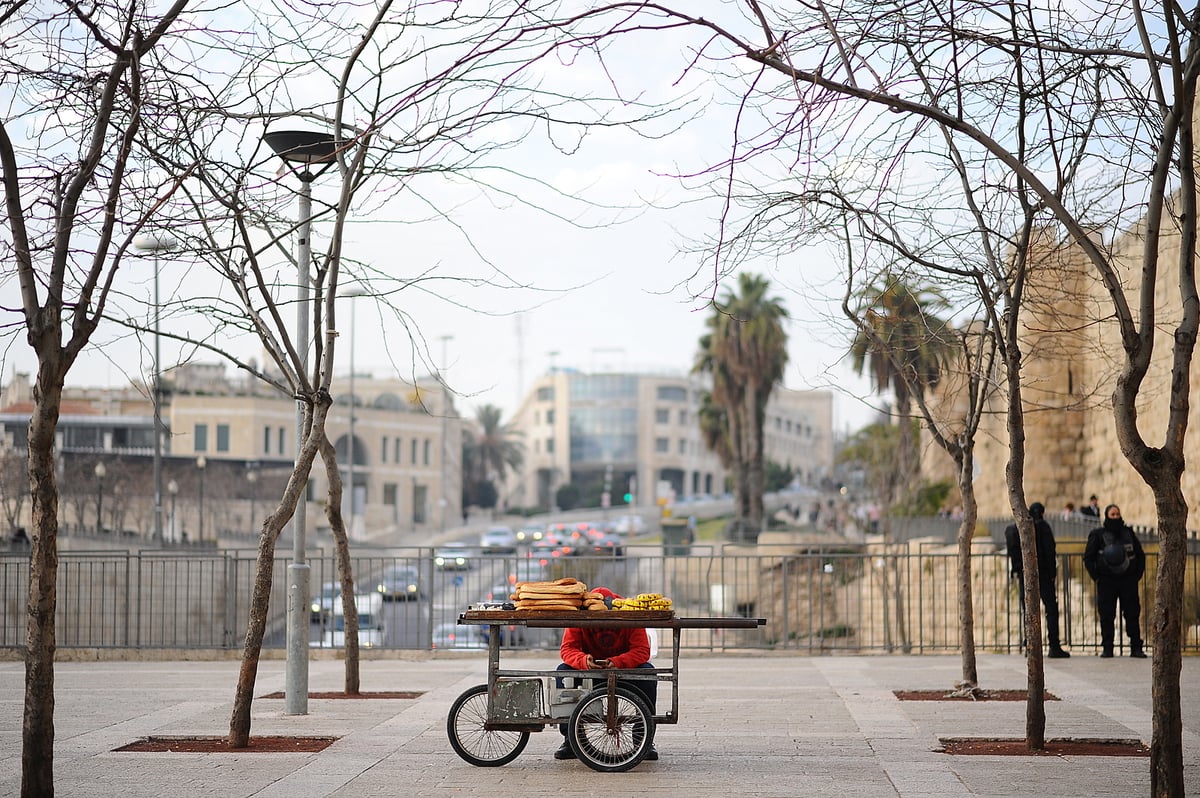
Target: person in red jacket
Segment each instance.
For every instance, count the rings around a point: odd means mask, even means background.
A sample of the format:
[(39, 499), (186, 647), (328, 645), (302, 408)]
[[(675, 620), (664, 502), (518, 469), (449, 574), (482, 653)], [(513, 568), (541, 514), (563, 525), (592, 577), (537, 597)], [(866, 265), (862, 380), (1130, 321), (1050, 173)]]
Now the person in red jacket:
[[(557, 668), (561, 671), (583, 671), (616, 668), (654, 668), (650, 661), (650, 643), (646, 630), (642, 628), (616, 629), (594, 629), (566, 628), (560, 646), (560, 656), (563, 661)], [(618, 680), (621, 685), (637, 690), (646, 701), (651, 713), (656, 712), (657, 680), (653, 679)], [(566, 724), (559, 726), (565, 740), (554, 754), (554, 758), (559, 760), (574, 759), (575, 755), (566, 740)], [(604, 595), (607, 604), (619, 596), (606, 588), (598, 587), (593, 591)], [(652, 742), (644, 759), (655, 762), (659, 757)], [(563, 686), (563, 679), (558, 679), (558, 688)]]

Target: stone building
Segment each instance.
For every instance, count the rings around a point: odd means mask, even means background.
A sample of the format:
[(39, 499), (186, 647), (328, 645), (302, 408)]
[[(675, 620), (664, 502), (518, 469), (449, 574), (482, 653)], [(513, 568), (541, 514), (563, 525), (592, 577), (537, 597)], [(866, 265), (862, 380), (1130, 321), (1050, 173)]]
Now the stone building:
[[(164, 538), (179, 540), (189, 533), (191, 542), (207, 526), (206, 538), (255, 534), (262, 515), (279, 496), (296, 454), (296, 403), (252, 378), (229, 378), (221, 364), (189, 364), (164, 372), (163, 445)], [(461, 522), (461, 421), (451, 395), (432, 379), (413, 385), (397, 378), (381, 379), (357, 375), (352, 387), (348, 376), (333, 380), (331, 391), (336, 400), (327, 417), (327, 433), (336, 450), (346, 497), (343, 509), (352, 538), (370, 537), (386, 542), (392, 532), (434, 533)], [(146, 385), (112, 389), (70, 388), (65, 392), (58, 432), (63, 515), (59, 522), (69, 527), (117, 527), (129, 535), (150, 538), (153, 525), (153, 481), (149, 475), (154, 445), (153, 405)], [(0, 393), (0, 453), (23, 452), (31, 404), (29, 375), (15, 373)], [(309, 477), (307, 518), (317, 533), (327, 524), (322, 506), (328, 483), (318, 459)], [(98, 475), (93, 468), (102, 461), (106, 466)], [(95, 520), (100, 508), (105, 509), (103, 522)]]
[[(1044, 231), (1030, 243), (1036, 255), (1021, 315), (1020, 344), (1023, 356), (1022, 389), (1025, 430), (1025, 492), (1029, 502), (1041, 501), (1050, 513), (1057, 513), (1070, 501), (1079, 509), (1093, 493), (1103, 504), (1119, 503), (1126, 519), (1135, 524), (1154, 524), (1155, 510), (1149, 489), (1125, 459), (1117, 441), (1111, 397), (1124, 357), (1108, 294), (1079, 248)], [(976, 442), (976, 491), (982, 518), (1011, 515), (1005, 478), (1009, 452), (1004, 374), (998, 365), (995, 390), (991, 394)], [(1175, 280), (1163, 279), (1156, 299), (1159, 316), (1154, 358), (1138, 401), (1139, 429), (1151, 445), (1165, 433), (1168, 410), (1172, 334), (1180, 302), (1173, 296)], [(1122, 266), (1127, 291), (1139, 281), (1143, 240), (1140, 229), (1130, 230), (1111, 244), (1115, 262)], [(923, 474), (928, 478), (948, 478), (948, 457), (924, 435)], [(1193, 468), (1184, 474), (1183, 487), (1189, 506), (1200, 507), (1200, 474)], [(1170, 268), (1178, 254), (1178, 238), (1166, 238), (1162, 244), (1163, 268)], [(1200, 405), (1200, 385), (1193, 383), (1190, 398), (1193, 414)], [(1189, 441), (1200, 435), (1194, 423), (1189, 430)], [(952, 394), (956, 387), (952, 378), (945, 389)], [(952, 402), (942, 395), (943, 407)]]

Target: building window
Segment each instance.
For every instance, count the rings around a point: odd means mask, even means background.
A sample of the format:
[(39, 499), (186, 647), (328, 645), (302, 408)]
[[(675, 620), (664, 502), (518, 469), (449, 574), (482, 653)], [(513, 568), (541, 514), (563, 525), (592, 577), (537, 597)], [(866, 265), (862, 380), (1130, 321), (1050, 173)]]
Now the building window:
[(417, 464), (418, 450), (418, 442), (415, 438), (411, 441), (410, 452), (410, 464), (415, 465)]
[(431, 441), (425, 438), (423, 448), (423, 465), (430, 465), (431, 449)]
[(659, 453), (667, 453), (670, 451), (669, 440), (665, 437), (655, 438), (655, 450)]
[(554, 438), (546, 439), (546, 453), (553, 454), (555, 450), (554, 447)]
[(196, 424), (194, 427), (194, 451), (199, 452), (206, 452), (208, 445), (207, 437), (208, 429), (207, 424)]
[(381, 436), (381, 445), (380, 449), (381, 453), (381, 462), (386, 464), (388, 457), (388, 440), (387, 436)]
[(263, 431), (262, 453), (265, 455), (271, 454), (271, 435), (272, 431), (269, 426), (264, 426)]
[(688, 442), (687, 439), (681, 438), (678, 442), (678, 454), (683, 455), (687, 454), (687, 446)]
[(538, 401), (554, 401), (554, 387), (540, 387), (537, 391), (536, 397)]
[(681, 409), (679, 412), (679, 419), (678, 423), (682, 426), (686, 426), (688, 422), (688, 411), (685, 409)]
[(401, 437), (396, 437), (393, 441), (393, 462), (398, 465), (401, 463)]
[(397, 505), (398, 487), (396, 483), (385, 483), (383, 486), (383, 505), (393, 506), (393, 507)]
[(657, 389), (657, 398), (662, 401), (683, 402), (687, 401), (687, 392), (686, 388), (678, 386), (659, 386)]
[(427, 486), (413, 483), (413, 504), (412, 519), (414, 524), (420, 524), (425, 523), (426, 517), (425, 507), (427, 499)]
[(534, 439), (534, 453), (537, 454), (541, 452), (541, 439)]
[(286, 427), (278, 427), (278, 446), (277, 448), (278, 454), (282, 455), (286, 454)]
[(657, 424), (668, 424), (670, 412), (669, 409), (663, 408), (656, 409), (655, 419)]
[(216, 450), (219, 452), (230, 452), (230, 428), (228, 424), (218, 424), (216, 428)]
[(546, 424), (550, 425), (554, 424), (555, 420), (555, 412), (552, 408), (546, 411)]

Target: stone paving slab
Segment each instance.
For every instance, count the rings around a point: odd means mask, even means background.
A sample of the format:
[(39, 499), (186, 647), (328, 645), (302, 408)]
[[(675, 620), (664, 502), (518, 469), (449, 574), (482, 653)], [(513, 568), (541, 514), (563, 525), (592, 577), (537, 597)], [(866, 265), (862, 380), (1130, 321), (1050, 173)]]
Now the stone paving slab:
[[(483, 655), (424, 655), (362, 662), (362, 688), (367, 691), (410, 690), (424, 693), (418, 699), (310, 700), (308, 715), (284, 716), (282, 699), (255, 700), (252, 735), (285, 734), (342, 738), (317, 754), (178, 754), (116, 753), (113, 749), (149, 735), (222, 735), (226, 734), (238, 662), (69, 662), (56, 666), (56, 795), (62, 798), (254, 796), (297, 798), (396, 796), (512, 795), (530, 798), (607, 795), (793, 798), (797, 796), (931, 798), (1025, 796), (1128, 796), (1148, 793), (1150, 761), (1146, 758), (949, 756), (936, 751), (941, 736), (1023, 737), (1023, 702), (899, 702), (893, 690), (952, 689), (962, 669), (956, 656), (809, 657), (773, 654), (743, 656), (684, 653), (681, 660), (680, 723), (660, 726), (655, 739), (663, 758), (625, 773), (601, 775), (576, 762), (557, 762), (551, 757), (561, 738), (554, 729), (532, 735), (524, 754), (504, 768), (475, 768), (455, 756), (446, 738), (445, 723), (449, 706), (462, 691), (487, 679)], [(1117, 737), (1150, 740), (1150, 671), (1147, 661), (1077, 657), (1047, 663), (1046, 686), (1063, 700), (1047, 704), (1047, 737)], [(0, 796), (19, 795), (24, 664), (0, 662)], [(1186, 659), (1183, 668), (1186, 777), (1189, 792), (1200, 792), (1200, 691), (1186, 689), (1200, 677), (1200, 660)], [(992, 689), (1023, 689), (1026, 663), (1018, 656), (981, 655), (981, 687)], [(344, 665), (332, 659), (310, 663), (311, 691), (341, 690)], [(255, 688), (259, 696), (284, 688), (284, 662), (263, 661)], [(506, 656), (506, 667), (545, 668), (557, 663), (543, 654)]]

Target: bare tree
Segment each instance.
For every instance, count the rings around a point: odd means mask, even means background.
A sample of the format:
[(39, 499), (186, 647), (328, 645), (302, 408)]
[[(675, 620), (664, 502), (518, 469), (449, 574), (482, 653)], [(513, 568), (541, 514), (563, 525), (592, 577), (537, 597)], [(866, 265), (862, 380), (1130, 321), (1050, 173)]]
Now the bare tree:
[[(1024, 3), (819, 4), (804, 6), (747, 0), (700, 15), (684, 4), (629, 2), (594, 7), (572, 22), (572, 36), (656, 32), (678, 38), (688, 28), (697, 35), (684, 64), (710, 64), (727, 86), (737, 111), (727, 160), (696, 168), (720, 176), (725, 194), (754, 160), (754, 175), (806, 181), (812, 176), (882, 164), (875, 190), (880, 202), (910, 201), (935, 220), (951, 210), (930, 204), (919, 191), (940, 175), (898, 163), (899, 153), (946, 152), (946, 139), (971, 156), (974, 184), (991, 200), (989, 230), (1006, 230), (1019, 248), (1029, 217), (1075, 245), (1105, 293), (1124, 360), (1111, 400), (1121, 452), (1154, 494), (1161, 545), (1153, 623), (1155, 653), (1151, 791), (1154, 796), (1183, 795), (1182, 738), (1179, 691), (1187, 505), (1182, 485), (1185, 435), (1191, 413), (1192, 360), (1200, 303), (1195, 284), (1196, 200), (1193, 115), (1200, 58), (1195, 32), (1200, 10), (1170, 5), (1148, 7), (1115, 3), (1050, 8)], [(1164, 392), (1157, 444), (1139, 426), (1138, 404)], [(1097, 232), (1126, 232), (1134, 243), (1124, 251), (1108, 251), (1098, 243)], [(717, 248), (711, 268), (719, 278), (738, 254)], [(1166, 393), (1146, 382), (1154, 367), (1171, 375)], [(1010, 502), (1017, 511), (1021, 474), (1009, 468)], [(1014, 428), (1012, 463), (1022, 463), (1021, 432)], [(1023, 412), (1018, 400), (1010, 400), (1010, 421)], [(735, 205), (729, 202), (720, 222), (730, 223)]]
[[(324, 448), (336, 336), (335, 301), (339, 282), (360, 281), (412, 335), (411, 351), (429, 363), (426, 343), (402, 306), (412, 294), (431, 295), (440, 280), (523, 288), (483, 255), (479, 276), (422, 266), (411, 271), (343, 256), (348, 224), (355, 215), (371, 214), (373, 221), (454, 225), (454, 216), (414, 184), (454, 175), (481, 193), (569, 218), (562, 206), (587, 204), (506, 167), (497, 158), (542, 129), (559, 150), (576, 151), (588, 126), (626, 125), (661, 114), (652, 104), (554, 83), (539, 62), (551, 54), (546, 9), (486, 1), (472, 8), (382, 3), (365, 16), (355, 4), (233, 5), (177, 1), (160, 17), (106, 0), (92, 7), (18, 4), (1, 14), (7, 24), (2, 59), (6, 83), (19, 87), (0, 132), (0, 163), (5, 188), (8, 252), (22, 287), (23, 329), (40, 362), (29, 439), (29, 470), (34, 522), (23, 761), (26, 794), (52, 794), (54, 618), (58, 500), (52, 457), (55, 425), (67, 372), (103, 321), (142, 332), (152, 329), (145, 307), (120, 281), (119, 270), (134, 237), (146, 227), (167, 231), (180, 241), (174, 263), (191, 263), (191, 278), (160, 308), (195, 352), (221, 352), (304, 407), (293, 475), (259, 537), (259, 564), (229, 742), (245, 746), (277, 537), (304, 493), (312, 464)], [(261, 133), (282, 121), (332, 133), (337, 178), (306, 218), (295, 218), (291, 194), (282, 193)], [(305, 347), (282, 316), (292, 273), (306, 268), (313, 309)], [(310, 223), (327, 241), (306, 264), (289, 247), (302, 223)], [(237, 357), (232, 341), (256, 341), (267, 351), (265, 367)], [(17, 146), (11, 135), (18, 125), (38, 136)], [(389, 208), (396, 196), (415, 200), (405, 209)], [(205, 268), (223, 277), (219, 288), (205, 278)], [(174, 29), (186, 7), (189, 25)]]
[[(22, 733), (22, 796), (53, 796), (55, 610), (57, 601), (58, 494), (54, 458), (54, 440), (64, 382), (72, 365), (93, 334), (111, 296), (122, 247), (119, 220), (138, 217), (136, 210), (124, 216), (123, 187), (142, 120), (128, 90), (137, 83), (138, 65), (156, 49), (187, 4), (180, 0), (166, 7), (161, 17), (144, 17), (134, 6), (84, 9), (74, 5), (14, 4), (0, 18), (6, 22), (0, 65), (7, 85), (16, 86), (0, 129), (0, 174), (5, 196), (4, 260), (14, 265), (20, 291), (23, 326), (38, 363), (28, 438), (28, 475), (32, 508), (32, 543), (29, 586), (24, 719)], [(53, 54), (54, 68), (47, 69), (40, 33), (54, 29), (58, 50)], [(62, 116), (62, 110), (71, 108), (71, 119)]]

